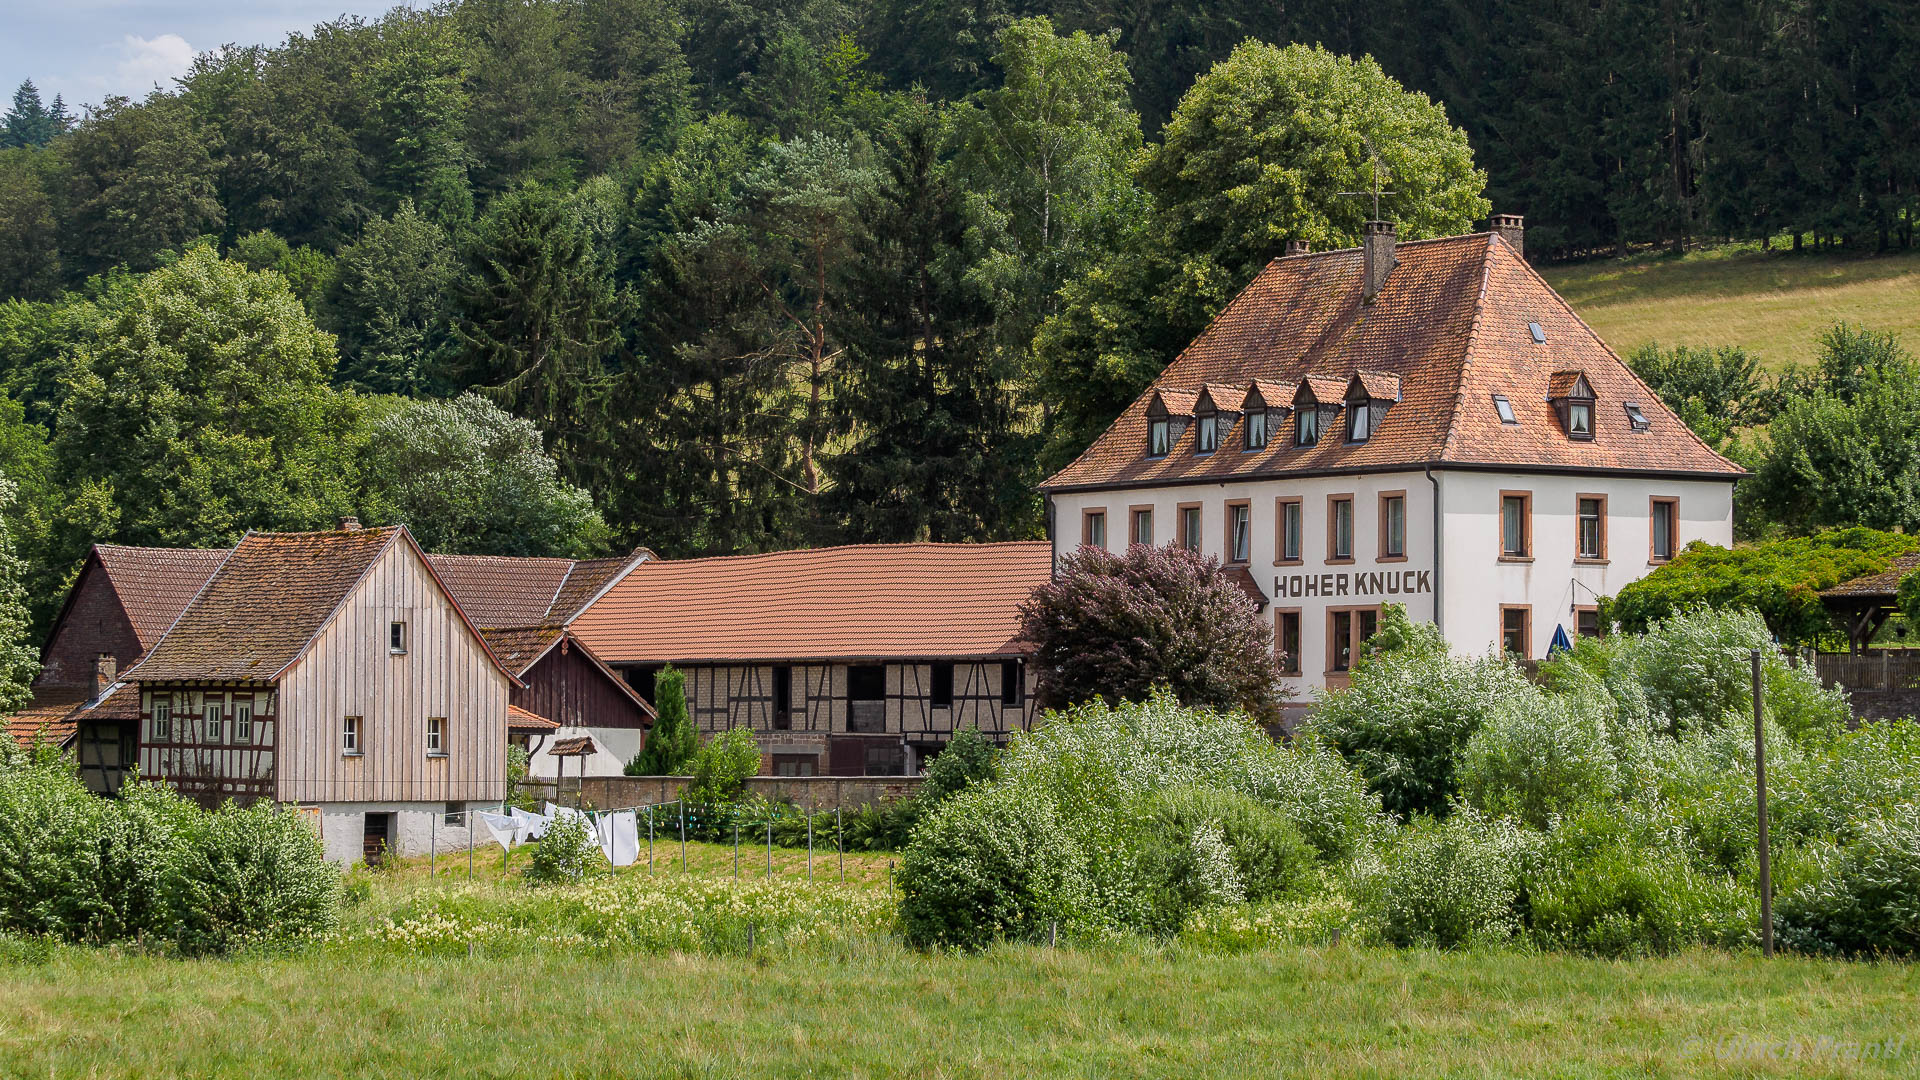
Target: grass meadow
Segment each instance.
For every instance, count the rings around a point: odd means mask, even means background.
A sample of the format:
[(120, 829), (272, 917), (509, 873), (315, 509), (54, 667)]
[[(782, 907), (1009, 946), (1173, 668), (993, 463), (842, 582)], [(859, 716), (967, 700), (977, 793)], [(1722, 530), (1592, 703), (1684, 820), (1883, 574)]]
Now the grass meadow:
[(1658, 253), (1540, 268), (1543, 275), (1618, 353), (1625, 355), (1646, 342), (1705, 346), (1742, 345), (1772, 370), (1813, 359), (1818, 336), (1836, 321), (1859, 323), (1900, 336), (1910, 348), (1920, 349), (1920, 253), (1870, 256), (1764, 252), (1751, 243), (1690, 252), (1680, 258)]
[[(289, 953), (188, 961), (119, 950), (23, 945), (0, 951), (0, 1077), (644, 1077), (1714, 1076), (1910, 1076), (1920, 1073), (1920, 1046), (1905, 1043), (1920, 1016), (1920, 967), (1705, 952), (1658, 960), (1615, 962), (1505, 950), (1449, 953), (1329, 945), (1226, 952), (1132, 942), (1085, 948), (1001, 946), (979, 954), (917, 954), (891, 936), (888, 857), (849, 854), (844, 885), (831, 851), (816, 858), (814, 883), (806, 882), (805, 853), (776, 849), (773, 881), (766, 880), (765, 849), (743, 849), (737, 885), (729, 846), (689, 844), (683, 873), (676, 844), (658, 847), (653, 875), (642, 866), (562, 890), (527, 890), (497, 850), (477, 853), (471, 883), (463, 859), (441, 861), (432, 880), (420, 860), (357, 881), (357, 898), (330, 939)], [(676, 917), (699, 921), (709, 936), (692, 948), (626, 944), (614, 904), (656, 929)], [(464, 920), (480, 934), (396, 944), (395, 927), (424, 921), (443, 928)], [(751, 947), (737, 932), (741, 919), (762, 919)], [(779, 922), (796, 909), (813, 923)]]

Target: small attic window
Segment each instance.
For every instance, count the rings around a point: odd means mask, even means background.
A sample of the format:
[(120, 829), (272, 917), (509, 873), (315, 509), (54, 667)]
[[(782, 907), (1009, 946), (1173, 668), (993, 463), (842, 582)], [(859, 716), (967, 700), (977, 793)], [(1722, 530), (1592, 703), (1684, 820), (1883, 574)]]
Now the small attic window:
[(1583, 373), (1575, 371), (1555, 372), (1550, 379), (1549, 400), (1557, 411), (1566, 435), (1571, 439), (1584, 441), (1594, 439), (1594, 415), (1595, 394)]
[(1517, 425), (1518, 421), (1508, 397), (1500, 394), (1493, 394), (1492, 400), (1501, 423), (1508, 425)]
[(1544, 329), (1539, 322), (1528, 322), (1528, 329), (1532, 340), (1537, 344), (1543, 344), (1547, 341)]
[(1218, 448), (1219, 434), (1218, 414), (1209, 408), (1205, 412), (1196, 411), (1195, 421), (1197, 425), (1196, 442), (1196, 454), (1210, 454)]
[(1633, 431), (1639, 432), (1648, 430), (1651, 426), (1649, 420), (1642, 410), (1640, 405), (1633, 402), (1628, 402), (1623, 405)]
[(1148, 457), (1164, 457), (1169, 451), (1170, 440), (1169, 435), (1169, 421), (1167, 417), (1149, 418), (1149, 438)]
[(1262, 450), (1268, 443), (1268, 412), (1263, 408), (1249, 408), (1245, 415), (1246, 425), (1244, 430), (1246, 451)]

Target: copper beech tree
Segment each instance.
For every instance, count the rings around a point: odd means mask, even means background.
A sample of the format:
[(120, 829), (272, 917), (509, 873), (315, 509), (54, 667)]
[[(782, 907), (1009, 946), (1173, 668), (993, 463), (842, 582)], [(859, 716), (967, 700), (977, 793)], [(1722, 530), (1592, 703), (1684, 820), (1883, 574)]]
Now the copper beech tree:
[(1035, 589), (1022, 606), (1023, 637), (1035, 645), (1036, 694), (1042, 707), (1060, 708), (1098, 699), (1111, 703), (1145, 700), (1154, 686), (1167, 686), (1184, 705), (1241, 710), (1260, 722), (1277, 722), (1283, 692), (1273, 651), (1271, 629), (1244, 590), (1214, 558), (1182, 548), (1137, 545), (1120, 555), (1089, 546), (1066, 556), (1053, 580)]

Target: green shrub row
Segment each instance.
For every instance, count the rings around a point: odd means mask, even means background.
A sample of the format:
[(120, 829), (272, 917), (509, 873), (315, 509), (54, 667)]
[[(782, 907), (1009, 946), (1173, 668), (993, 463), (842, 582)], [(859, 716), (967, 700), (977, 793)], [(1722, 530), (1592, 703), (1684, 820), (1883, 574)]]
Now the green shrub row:
[(340, 871), (325, 862), (322, 843), (309, 824), (293, 813), (266, 805), (205, 811), (158, 784), (131, 782), (115, 800), (94, 797), (78, 779), (70, 759), (43, 751), (25, 753), (0, 732), (0, 932), (90, 943), (136, 940), (190, 954), (222, 954), (247, 946), (274, 944), (321, 933), (334, 926), (340, 901)]

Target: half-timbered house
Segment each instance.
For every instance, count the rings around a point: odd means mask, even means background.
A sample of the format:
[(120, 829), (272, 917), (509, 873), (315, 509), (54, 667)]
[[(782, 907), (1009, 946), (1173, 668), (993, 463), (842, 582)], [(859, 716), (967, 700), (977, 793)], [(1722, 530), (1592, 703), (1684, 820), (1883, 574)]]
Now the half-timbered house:
[(361, 530), (350, 518), (338, 532), (248, 535), (228, 553), (160, 640), (121, 677), (138, 691), (138, 759), (141, 774), (203, 801), (267, 799), (316, 809), (330, 858), (349, 859), (384, 846), (404, 855), (425, 852), (451, 813), (504, 798), (509, 690), (520, 681), (500, 663), (404, 527)]
[(101, 544), (91, 549), (42, 649), (30, 704), (6, 720), (8, 732), (23, 745), (43, 741), (73, 752), (89, 789), (102, 794), (116, 793), (134, 763), (138, 719), (137, 694), (119, 680), (118, 673), (139, 660), (161, 638), (225, 556), (225, 550), (144, 548)]
[(883, 775), (914, 771), (958, 730), (973, 727), (999, 740), (1035, 720), (1026, 645), (1019, 640), (1019, 604), (1050, 575), (1051, 551), (1045, 542), (1024, 543), (862, 545), (715, 558), (642, 561), (573, 621), (573, 634), (651, 700), (655, 675), (668, 663), (686, 673), (685, 691), (693, 720), (703, 733), (744, 726), (755, 731), (763, 753), (763, 771), (783, 775)]

